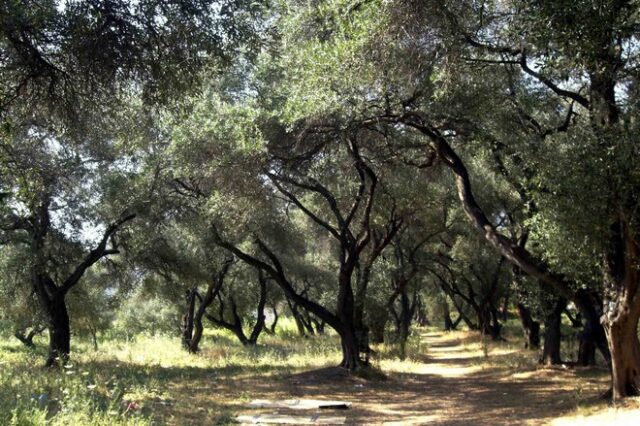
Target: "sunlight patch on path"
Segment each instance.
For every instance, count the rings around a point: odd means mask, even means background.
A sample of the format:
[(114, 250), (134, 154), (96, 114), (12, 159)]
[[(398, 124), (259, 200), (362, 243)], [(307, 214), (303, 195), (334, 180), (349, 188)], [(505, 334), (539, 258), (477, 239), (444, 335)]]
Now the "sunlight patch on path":
[(422, 425), (437, 422), (441, 417), (437, 415), (420, 415), (418, 416), (408, 416), (403, 418), (402, 421), (397, 421), (383, 422), (382, 424), (386, 426), (392, 426), (415, 425)]
[(446, 378), (456, 378), (468, 375), (481, 371), (482, 367), (478, 365), (455, 365), (435, 362), (423, 365), (415, 371), (416, 374), (435, 375)]
[(586, 416), (582, 415), (559, 418), (554, 420), (549, 423), (552, 426), (598, 426), (611, 424), (611, 425), (615, 424), (617, 426), (636, 426), (640, 424), (640, 409), (628, 411), (617, 411), (614, 409), (610, 409), (609, 411), (591, 416)]

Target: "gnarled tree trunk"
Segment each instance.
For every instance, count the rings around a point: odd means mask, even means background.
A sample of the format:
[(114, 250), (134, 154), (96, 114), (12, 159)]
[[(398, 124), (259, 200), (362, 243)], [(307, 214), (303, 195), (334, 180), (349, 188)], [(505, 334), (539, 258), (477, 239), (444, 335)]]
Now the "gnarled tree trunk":
[(603, 321), (608, 340), (612, 363), (612, 395), (614, 399), (640, 395), (640, 343), (638, 339), (638, 324), (640, 317), (640, 247), (625, 218), (621, 217), (611, 228), (611, 240), (605, 259), (605, 311), (603, 317)]

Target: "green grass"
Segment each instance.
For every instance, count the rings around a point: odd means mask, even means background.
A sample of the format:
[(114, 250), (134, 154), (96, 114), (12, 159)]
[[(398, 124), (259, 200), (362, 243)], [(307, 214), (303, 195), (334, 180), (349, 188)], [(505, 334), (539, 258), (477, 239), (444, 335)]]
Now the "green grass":
[[(72, 341), (73, 351), (69, 364), (58, 368), (48, 369), (43, 367), (46, 351), (46, 339), (36, 339), (37, 349), (27, 349), (14, 338), (5, 337), (0, 344), (0, 425), (143, 425), (154, 424), (153, 413), (157, 405), (169, 405), (173, 403), (168, 388), (168, 384), (209, 377), (213, 380), (236, 380), (243, 377), (279, 375), (337, 364), (339, 360), (338, 343), (335, 336), (311, 339), (303, 339), (293, 336), (285, 322), (282, 329), (287, 338), (263, 335), (259, 346), (246, 348), (224, 331), (208, 330), (203, 340), (202, 351), (195, 356), (182, 351), (179, 339), (165, 336), (142, 336), (130, 341), (113, 340), (101, 342), (100, 350), (94, 352), (89, 342)], [(229, 414), (220, 413), (221, 421)]]
[[(208, 424), (229, 424), (243, 403), (254, 397), (257, 391), (250, 386), (268, 384), (283, 396), (292, 395), (287, 377), (296, 373), (338, 365), (340, 358), (338, 337), (332, 334), (308, 339), (298, 337), (293, 322), (282, 321), (278, 336), (262, 335), (258, 347), (243, 347), (229, 332), (218, 330), (206, 330), (200, 354), (192, 355), (182, 351), (178, 337), (140, 335), (131, 341), (118, 338), (100, 340), (100, 350), (94, 351), (90, 342), (74, 339), (70, 364), (56, 369), (43, 368), (46, 351), (46, 338), (36, 340), (36, 350), (29, 350), (11, 336), (0, 340), (0, 425), (128, 425), (201, 424), (204, 418)], [(535, 375), (538, 351), (523, 351), (521, 332), (516, 320), (509, 320), (504, 330), (506, 341), (498, 342), (483, 341), (478, 334), (461, 331), (451, 334), (451, 338), (459, 340), (464, 352), (472, 357), (469, 362), (486, 371), (527, 371)], [(371, 359), (374, 369), (363, 373), (365, 380), (384, 380), (387, 375), (390, 379), (389, 387), (403, 387), (398, 377), (410, 377), (417, 374), (438, 374), (427, 357), (432, 353), (421, 336), (426, 330), (415, 329), (405, 347), (405, 359), (399, 359), (400, 351), (396, 343), (377, 345)], [(601, 371), (580, 370), (580, 382), (603, 375)], [(566, 355), (575, 350), (566, 343)], [(439, 356), (434, 346), (432, 355)], [(191, 414), (191, 418), (180, 417)]]

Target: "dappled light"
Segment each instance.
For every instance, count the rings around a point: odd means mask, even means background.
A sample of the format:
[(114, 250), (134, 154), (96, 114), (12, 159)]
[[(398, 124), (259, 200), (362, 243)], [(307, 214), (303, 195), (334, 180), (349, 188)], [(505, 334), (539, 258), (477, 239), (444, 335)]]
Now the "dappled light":
[(0, 426), (179, 426), (241, 424), (550, 425), (640, 423), (640, 0), (0, 0)]

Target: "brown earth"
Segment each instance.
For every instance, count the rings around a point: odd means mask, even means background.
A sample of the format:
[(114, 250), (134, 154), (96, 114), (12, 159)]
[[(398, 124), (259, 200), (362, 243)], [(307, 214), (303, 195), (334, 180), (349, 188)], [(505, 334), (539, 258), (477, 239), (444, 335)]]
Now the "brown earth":
[[(218, 424), (230, 422), (239, 414), (274, 413), (300, 415), (300, 410), (251, 409), (246, 406), (253, 399), (298, 399), (302, 398), (347, 401), (353, 403), (350, 410), (322, 410), (322, 414), (345, 416), (347, 424), (448, 425), (540, 425), (561, 417), (607, 410), (606, 404), (597, 398), (607, 386), (607, 372), (600, 368), (539, 368), (535, 363), (535, 353), (512, 347), (505, 343), (494, 344), (481, 341), (477, 335), (463, 332), (451, 333), (427, 332), (422, 337), (427, 346), (426, 355), (420, 355), (410, 365), (388, 361), (373, 362), (383, 373), (368, 374), (364, 377), (349, 374), (337, 367), (293, 374), (276, 374), (265, 377), (220, 378), (215, 372), (204, 372), (195, 380), (172, 382), (170, 389), (175, 398), (171, 405), (158, 406), (156, 414), (169, 424)], [(640, 409), (640, 401), (629, 402), (628, 410)]]

